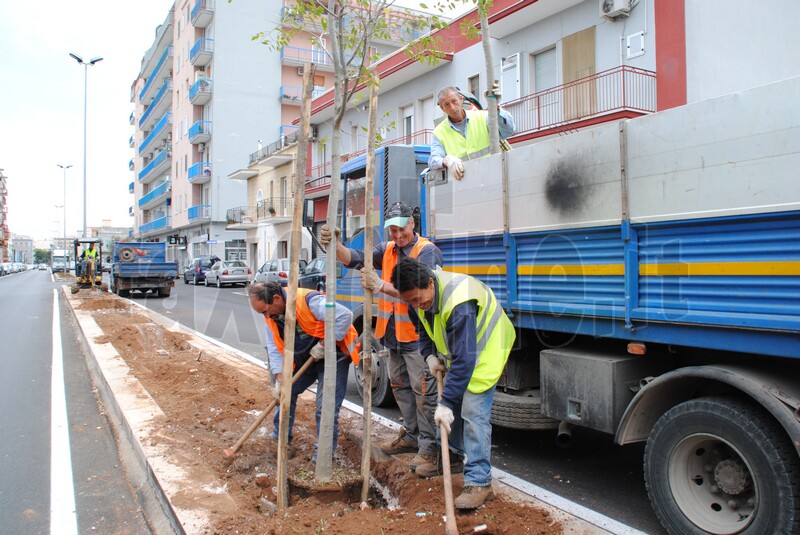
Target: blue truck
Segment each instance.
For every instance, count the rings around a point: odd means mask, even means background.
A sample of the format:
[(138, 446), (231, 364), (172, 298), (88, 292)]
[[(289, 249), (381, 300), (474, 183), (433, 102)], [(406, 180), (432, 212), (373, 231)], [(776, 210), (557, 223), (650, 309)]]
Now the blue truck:
[[(424, 173), (430, 148), (422, 146), (389, 146), (376, 150), (375, 200), (382, 217), (373, 223), (376, 240), (385, 239), (382, 214), (392, 202), (403, 201), (418, 209), (418, 228), (442, 249), (446, 270), (477, 277), (491, 287), (518, 330), (517, 342), (499, 383), (492, 412), (493, 424), (520, 429), (557, 429), (556, 436), (566, 442), (574, 425), (611, 433), (619, 445), (644, 442), (644, 479), (653, 508), (669, 533), (800, 533), (800, 105), (800, 77), (624, 121), (608, 123), (465, 163), (465, 178), (457, 182), (442, 172)], [(342, 164), (343, 200), (340, 215), (343, 241), (350, 247), (363, 248), (365, 163), (363, 157)], [(344, 269), (337, 281), (337, 300), (351, 307), (359, 330), (363, 316), (362, 291), (356, 271)], [(373, 398), (379, 403), (391, 399), (388, 379), (374, 340)]]
[(168, 297), (178, 275), (178, 266), (176, 262), (166, 262), (166, 244), (162, 242), (119, 242), (114, 245), (110, 278), (110, 287), (112, 292), (122, 297), (128, 297), (131, 291), (138, 291), (143, 293), (152, 292), (164, 297)]

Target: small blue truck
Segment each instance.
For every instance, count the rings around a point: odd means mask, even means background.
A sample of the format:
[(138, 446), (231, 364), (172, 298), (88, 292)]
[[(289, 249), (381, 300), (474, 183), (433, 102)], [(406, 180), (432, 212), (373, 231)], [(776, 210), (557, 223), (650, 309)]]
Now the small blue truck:
[(166, 244), (162, 242), (119, 242), (114, 245), (113, 251), (110, 286), (112, 292), (122, 297), (128, 297), (133, 289), (143, 293), (152, 292), (164, 297), (169, 297), (175, 280), (178, 276), (178, 266), (176, 262), (166, 262)]

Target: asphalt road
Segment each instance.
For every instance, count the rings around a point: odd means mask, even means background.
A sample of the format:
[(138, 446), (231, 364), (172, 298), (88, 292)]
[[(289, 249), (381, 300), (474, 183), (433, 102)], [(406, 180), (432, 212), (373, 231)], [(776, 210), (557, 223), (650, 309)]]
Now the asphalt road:
[(145, 534), (150, 531), (134, 497), (134, 493), (121, 466), (112, 429), (93, 390), (84, 354), (69, 314), (62, 303), (58, 305), (54, 324), (54, 289), (61, 285), (52, 281), (49, 271), (30, 271), (0, 278), (0, 339), (3, 371), (0, 375), (0, 458), (3, 467), (0, 482), (0, 532), (12, 534), (128, 533)]
[[(493, 433), (493, 465), (531, 483), (643, 532), (658, 535), (666, 533), (653, 512), (646, 494), (642, 473), (643, 445), (617, 446), (610, 435), (579, 428), (573, 429), (571, 445), (565, 449), (556, 445), (556, 431), (522, 431), (495, 427)], [(134, 294), (133, 300), (180, 323), (264, 361), (264, 319), (251, 311), (244, 288), (195, 287), (176, 280), (176, 286), (168, 299)], [(398, 422), (401, 414), (395, 408), (379, 408), (375, 412)], [(347, 399), (355, 403), (361, 403), (351, 373)]]

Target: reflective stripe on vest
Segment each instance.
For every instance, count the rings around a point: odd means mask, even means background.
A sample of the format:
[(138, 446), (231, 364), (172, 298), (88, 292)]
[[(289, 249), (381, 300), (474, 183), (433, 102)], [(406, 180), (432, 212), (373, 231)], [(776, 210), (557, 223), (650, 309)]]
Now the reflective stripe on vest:
[(476, 331), (476, 346), (477, 360), (467, 389), (474, 394), (484, 392), (495, 384), (502, 373), (515, 339), (515, 329), (497, 301), (491, 289), (478, 279), (461, 274), (456, 274), (434, 270), (438, 283), (437, 312), (432, 326), (425, 319), (424, 311), (418, 310), (421, 323), (436, 346), (438, 352), (446, 356), (448, 367), (450, 363), (450, 353), (447, 342), (446, 326), (450, 315), (457, 305), (473, 300), (477, 302)]
[(443, 120), (435, 128), (433, 133), (442, 145), (446, 155), (451, 155), (463, 159), (476, 159), (490, 154), (489, 144), (490, 144), (486, 111), (474, 110), (466, 110), (467, 118), (466, 137), (452, 127), (449, 119)]
[[(394, 313), (395, 319), (396, 339), (401, 342), (413, 342), (419, 339), (414, 325), (411, 321), (407, 304), (403, 301), (382, 293), (378, 303), (378, 311), (374, 336), (380, 340), (385, 334), (389, 319)], [(394, 241), (388, 241), (383, 255), (382, 266), (382, 279), (391, 283), (391, 275), (398, 259), (398, 249)], [(408, 256), (416, 259), (425, 247), (433, 244), (427, 238), (419, 237)]]
[[(302, 288), (298, 288), (296, 295), (296, 315), (297, 323), (304, 332), (315, 338), (324, 339), (325, 322), (317, 319), (310, 310), (307, 299), (315, 294), (324, 295), (325, 293)], [(338, 348), (344, 353), (349, 355), (356, 366), (359, 362), (359, 352), (358, 333), (352, 324), (343, 339), (336, 342)], [(276, 323), (272, 318), (265, 316), (265, 320), (273, 335), (273, 341), (280, 352), (284, 354), (284, 343)]]

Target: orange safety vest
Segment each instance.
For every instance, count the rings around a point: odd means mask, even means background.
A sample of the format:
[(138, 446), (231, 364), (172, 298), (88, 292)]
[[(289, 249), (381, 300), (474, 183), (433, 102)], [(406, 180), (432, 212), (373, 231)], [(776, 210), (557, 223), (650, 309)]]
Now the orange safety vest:
[[(413, 342), (419, 339), (414, 324), (410, 321), (408, 306), (402, 300), (382, 294), (379, 300), (378, 312), (374, 336), (380, 340), (385, 334), (389, 318), (394, 314), (395, 318), (395, 327), (397, 340), (401, 342)], [(397, 248), (394, 241), (389, 241), (384, 252), (382, 262), (382, 279), (391, 283), (391, 275), (398, 259)], [(419, 237), (408, 257), (416, 259), (424, 247), (433, 244), (427, 238)]]
[[(314, 338), (324, 339), (325, 322), (317, 319), (310, 310), (306, 299), (311, 295), (316, 294), (326, 295), (324, 293), (298, 287), (296, 295), (296, 316), (297, 322), (303, 331)], [(355, 328), (351, 325), (343, 340), (336, 341), (337, 346), (343, 353), (348, 354), (355, 365), (359, 364), (359, 351), (358, 334)], [(265, 321), (273, 336), (273, 340), (280, 352), (284, 353), (284, 342), (281, 336), (276, 322), (271, 317), (265, 317)]]

